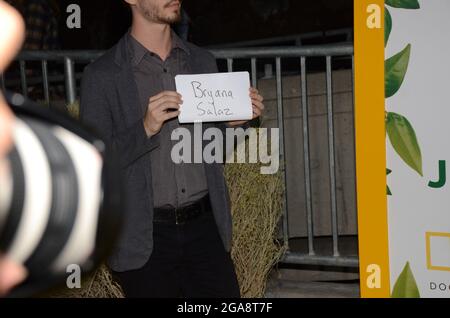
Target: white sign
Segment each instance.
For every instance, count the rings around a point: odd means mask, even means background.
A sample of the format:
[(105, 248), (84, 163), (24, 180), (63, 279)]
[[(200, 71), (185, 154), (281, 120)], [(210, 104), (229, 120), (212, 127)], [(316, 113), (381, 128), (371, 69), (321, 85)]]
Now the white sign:
[(186, 75), (177, 75), (175, 78), (177, 92), (182, 95), (183, 103), (180, 109), (180, 114), (178, 118), (180, 123), (205, 122), (242, 120), (251, 120), (253, 115), (251, 99), (249, 95), (250, 81), (248, 72), (233, 72), (229, 73), (221, 73)]

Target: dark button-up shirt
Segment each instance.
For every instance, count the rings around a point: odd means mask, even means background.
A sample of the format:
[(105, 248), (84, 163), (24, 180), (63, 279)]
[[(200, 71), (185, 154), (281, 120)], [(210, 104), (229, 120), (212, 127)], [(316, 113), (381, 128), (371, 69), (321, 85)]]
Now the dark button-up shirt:
[[(185, 127), (191, 131), (192, 140), (191, 147), (193, 152), (194, 124), (179, 124), (177, 117), (164, 123), (160, 131), (160, 147), (152, 151), (150, 157), (154, 203), (154, 207), (178, 207), (187, 205), (199, 199), (208, 193), (206, 177), (203, 163), (183, 163), (175, 164), (172, 160), (171, 155), (172, 147), (180, 141), (171, 141), (171, 132), (180, 127)], [(149, 103), (149, 98), (163, 91), (176, 91), (175, 76), (179, 74), (191, 74), (188, 57), (191, 53), (189, 49), (176, 34), (172, 31), (172, 49), (165, 62), (160, 57), (147, 49), (128, 33), (128, 40), (132, 61), (133, 72), (137, 87), (141, 106), (146, 110)]]

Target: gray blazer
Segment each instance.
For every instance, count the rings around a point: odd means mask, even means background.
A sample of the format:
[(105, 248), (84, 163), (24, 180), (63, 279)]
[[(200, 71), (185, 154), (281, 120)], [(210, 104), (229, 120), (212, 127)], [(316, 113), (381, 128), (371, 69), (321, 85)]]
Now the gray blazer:
[[(143, 123), (144, 113), (139, 101), (137, 89), (131, 67), (131, 58), (128, 53), (125, 36), (115, 46), (94, 62), (86, 67), (82, 80), (80, 113), (81, 121), (95, 129), (116, 154), (121, 167), (125, 218), (120, 237), (108, 262), (111, 269), (120, 272), (141, 268), (148, 260), (153, 250), (153, 241), (152, 237), (153, 229), (153, 202), (150, 152), (159, 146), (159, 134), (147, 139)], [(229, 197), (223, 173), (223, 163), (205, 164), (208, 188), (214, 215), (225, 249), (229, 252), (231, 245), (232, 226)], [(189, 56), (192, 73), (210, 73), (217, 72), (217, 67), (215, 59), (209, 52), (189, 43), (185, 43), (192, 52)], [(214, 126), (224, 129), (226, 125), (222, 124), (204, 124), (203, 129)]]

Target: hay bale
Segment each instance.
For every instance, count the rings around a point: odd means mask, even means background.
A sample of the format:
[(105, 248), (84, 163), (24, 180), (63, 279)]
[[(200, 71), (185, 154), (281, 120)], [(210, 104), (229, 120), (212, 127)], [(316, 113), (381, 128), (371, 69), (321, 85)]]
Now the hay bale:
[(261, 164), (227, 164), (225, 170), (225, 174), (229, 189), (232, 204), (233, 226), (233, 239), (232, 256), (236, 269), (242, 297), (264, 297), (268, 276), (271, 270), (283, 254), (284, 248), (276, 239), (279, 220), (281, 215), (283, 189), (282, 180), (279, 173), (274, 175), (261, 175), (260, 170)]
[(104, 265), (102, 265), (92, 274), (82, 280), (80, 289), (70, 289), (65, 286), (53, 289), (40, 296), (40, 297), (51, 298), (124, 298), (124, 294), (119, 284), (114, 281), (108, 268)]
[(79, 101), (76, 101), (72, 103), (67, 105), (67, 111), (69, 115), (75, 119), (79, 119), (80, 112), (80, 108)]

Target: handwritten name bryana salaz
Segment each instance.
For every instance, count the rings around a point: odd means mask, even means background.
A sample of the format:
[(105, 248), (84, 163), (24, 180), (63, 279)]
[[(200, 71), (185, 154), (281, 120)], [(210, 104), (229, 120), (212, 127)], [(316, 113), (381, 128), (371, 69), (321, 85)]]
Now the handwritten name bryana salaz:
[(232, 116), (233, 114), (230, 108), (226, 105), (226, 101), (234, 98), (232, 90), (221, 89), (213, 90), (208, 89), (203, 87), (204, 86), (201, 82), (197, 81), (192, 81), (191, 84), (193, 90), (194, 96), (198, 101), (196, 107), (199, 116), (209, 115), (222, 116)]

